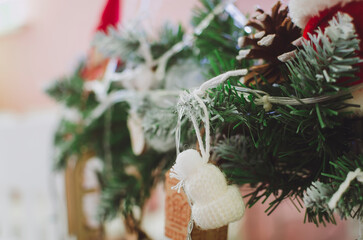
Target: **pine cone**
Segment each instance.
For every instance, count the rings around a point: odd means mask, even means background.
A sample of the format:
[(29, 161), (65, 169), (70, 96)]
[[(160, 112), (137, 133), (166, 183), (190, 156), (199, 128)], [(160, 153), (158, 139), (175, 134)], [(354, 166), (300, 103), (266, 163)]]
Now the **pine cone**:
[(262, 9), (257, 9), (258, 15), (250, 20), (246, 25), (255, 29), (256, 33), (239, 39), (239, 45), (241, 48), (251, 46), (251, 49), (243, 50), (240, 51), (237, 57), (238, 60), (245, 59), (260, 59), (265, 60), (263, 64), (254, 66), (249, 69), (249, 73), (245, 76), (244, 81), (245, 84), (249, 84), (255, 82), (263, 84), (265, 80), (271, 84), (274, 83), (280, 83), (285, 80), (282, 74), (281, 67), (283, 64), (279, 57), (284, 54), (296, 50), (296, 46), (292, 43), (301, 37), (301, 30), (296, 26), (292, 22), (288, 15), (288, 6), (281, 10), (281, 2), (277, 2), (272, 9), (271, 15), (266, 14)]

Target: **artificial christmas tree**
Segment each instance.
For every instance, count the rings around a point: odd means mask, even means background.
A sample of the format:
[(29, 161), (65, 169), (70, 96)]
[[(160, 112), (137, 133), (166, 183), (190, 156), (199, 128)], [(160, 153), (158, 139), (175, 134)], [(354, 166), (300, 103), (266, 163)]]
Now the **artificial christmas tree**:
[[(359, 34), (356, 30), (354, 17), (339, 13), (329, 20), (324, 30), (317, 30), (307, 39), (296, 42), (301, 32), (288, 18), (288, 10), (277, 3), (270, 14), (258, 9), (259, 15), (248, 22), (248, 27), (254, 27), (257, 32), (248, 37), (230, 1), (202, 0), (202, 7), (197, 10), (193, 19), (195, 30), (192, 35), (184, 34), (182, 28), (164, 27), (158, 38), (152, 38), (143, 30), (135, 27), (111, 28), (96, 35), (94, 45), (102, 57), (97, 71), (82, 76), (97, 76), (98, 80), (85, 82), (78, 71), (69, 81), (58, 82), (51, 93), (63, 102), (65, 91), (74, 93), (65, 102), (69, 108), (76, 108), (80, 116), (75, 123), (65, 118), (59, 129), (56, 143), (60, 150), (59, 165), (64, 167), (69, 156), (82, 154), (85, 149), (92, 149), (105, 165), (100, 175), (102, 196), (100, 206), (102, 220), (121, 215), (129, 232), (137, 239), (149, 238), (141, 227), (144, 205), (154, 187), (177, 160), (171, 172), (177, 180), (173, 188), (187, 193), (183, 196), (171, 189), (171, 179), (167, 178), (167, 215), (166, 234), (173, 238), (196, 237), (188, 229), (190, 217), (194, 220), (194, 228), (213, 229), (203, 235), (207, 236), (217, 228), (243, 217), (244, 205), (238, 186), (250, 185), (246, 201), (247, 210), (258, 202), (269, 202), (266, 212), (271, 215), (285, 199), (290, 199), (298, 209), (303, 207), (302, 199), (307, 207), (306, 219), (317, 224), (335, 222), (333, 211), (338, 210), (343, 218), (350, 216), (357, 218), (362, 217), (361, 184), (362, 155), (356, 151), (362, 141), (361, 130), (353, 129), (355, 119), (347, 117), (353, 106), (348, 101), (360, 86), (358, 76), (361, 67)], [(186, 148), (195, 144), (196, 134), (200, 151)], [(361, 3), (355, 0), (343, 6)], [(339, 191), (341, 183), (348, 188)], [(226, 233), (222, 230), (222, 236), (217, 239), (225, 238)], [(212, 78), (204, 84), (205, 76)], [(332, 198), (335, 204), (327, 207)], [(116, 59), (123, 59), (120, 65)], [(102, 59), (108, 60), (105, 66)]]

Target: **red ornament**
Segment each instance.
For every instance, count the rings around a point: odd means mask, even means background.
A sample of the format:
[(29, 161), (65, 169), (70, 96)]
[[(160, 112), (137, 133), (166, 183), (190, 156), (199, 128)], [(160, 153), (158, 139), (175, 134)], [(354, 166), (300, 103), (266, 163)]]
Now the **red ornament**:
[(118, 24), (120, 17), (120, 0), (108, 0), (108, 2), (106, 4), (100, 20), (99, 24), (97, 28), (98, 31), (102, 31), (106, 32), (109, 26), (114, 26), (114, 27)]
[[(86, 61), (85, 65), (81, 72), (81, 77), (87, 81), (91, 81), (97, 79), (102, 79), (108, 64), (109, 60), (106, 58), (94, 48), (91, 48)], [(97, 31), (103, 31), (107, 34), (107, 28), (111, 26), (115, 27), (119, 23), (120, 15), (120, 0), (108, 0), (106, 4), (100, 19), (97, 29)]]
[[(316, 34), (315, 32), (319, 27), (322, 31), (329, 25), (329, 21), (339, 12), (345, 13), (349, 15), (353, 18), (353, 23), (355, 26), (357, 34), (359, 39), (361, 39), (360, 46), (360, 51), (358, 52), (358, 56), (363, 59), (363, 0), (290, 0), (289, 7), (292, 20), (295, 24), (304, 29), (303, 36), (305, 39), (309, 39), (309, 34)], [(349, 85), (355, 85), (363, 83), (363, 64), (358, 64), (362, 70), (357, 74), (361, 79)], [(341, 82), (345, 81), (343, 79)]]

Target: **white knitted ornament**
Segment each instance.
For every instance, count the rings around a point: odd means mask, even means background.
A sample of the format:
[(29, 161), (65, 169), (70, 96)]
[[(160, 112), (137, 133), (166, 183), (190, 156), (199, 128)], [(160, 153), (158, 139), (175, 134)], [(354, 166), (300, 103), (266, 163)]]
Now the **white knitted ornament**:
[[(184, 190), (191, 203), (192, 217), (194, 221), (200, 228), (205, 230), (218, 228), (227, 225), (231, 222), (237, 221), (243, 216), (245, 208), (243, 200), (238, 188), (235, 186), (228, 186), (224, 175), (219, 168), (212, 164), (208, 163), (209, 159), (210, 141), (209, 116), (205, 105), (198, 95), (194, 93), (194, 98), (197, 100), (203, 111), (204, 118), (202, 119), (205, 127), (205, 147), (202, 140), (196, 119), (191, 112), (187, 113), (191, 120), (196, 131), (197, 137), (201, 152), (201, 156), (196, 150), (192, 149), (179, 153), (180, 121), (178, 124), (179, 128), (176, 132), (176, 136), (178, 156), (176, 162), (171, 170), (171, 177), (179, 179), (179, 183), (172, 188), (180, 191), (181, 187), (184, 187)], [(179, 114), (179, 121), (182, 119)]]
[(200, 228), (205, 229), (213, 229), (221, 227), (235, 221), (240, 220), (244, 213), (245, 208), (240, 192), (236, 186), (227, 186), (227, 191), (221, 193), (220, 198), (208, 204), (201, 204), (195, 203), (192, 207), (192, 216), (195, 222)]
[(184, 184), (184, 189), (192, 204), (192, 217), (195, 223), (202, 229), (215, 229), (226, 225), (231, 222), (239, 220), (243, 216), (245, 208), (240, 192), (236, 186), (227, 186), (227, 182), (222, 172), (215, 166), (206, 162), (196, 150), (190, 149), (179, 154), (175, 164), (172, 169), (173, 177), (177, 176), (177, 178)]

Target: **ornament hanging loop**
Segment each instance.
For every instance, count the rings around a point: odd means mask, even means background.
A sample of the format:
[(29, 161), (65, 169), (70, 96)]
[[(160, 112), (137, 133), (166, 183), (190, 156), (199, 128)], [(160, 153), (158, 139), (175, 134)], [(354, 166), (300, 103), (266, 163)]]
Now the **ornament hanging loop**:
[[(196, 128), (196, 126), (194, 126), (196, 131), (199, 145), (201, 150), (201, 154), (204, 161), (207, 162), (209, 161), (210, 153), (210, 125), (209, 114), (206, 106), (202, 99), (200, 98), (196, 92), (192, 92), (194, 97), (197, 101), (202, 109), (204, 115), (201, 120), (204, 122), (205, 134), (205, 147), (203, 146), (203, 142), (201, 136), (201, 132), (199, 128)], [(195, 119), (192, 119), (192, 121), (194, 120), (195, 122)], [(199, 138), (198, 136), (199, 134)]]

